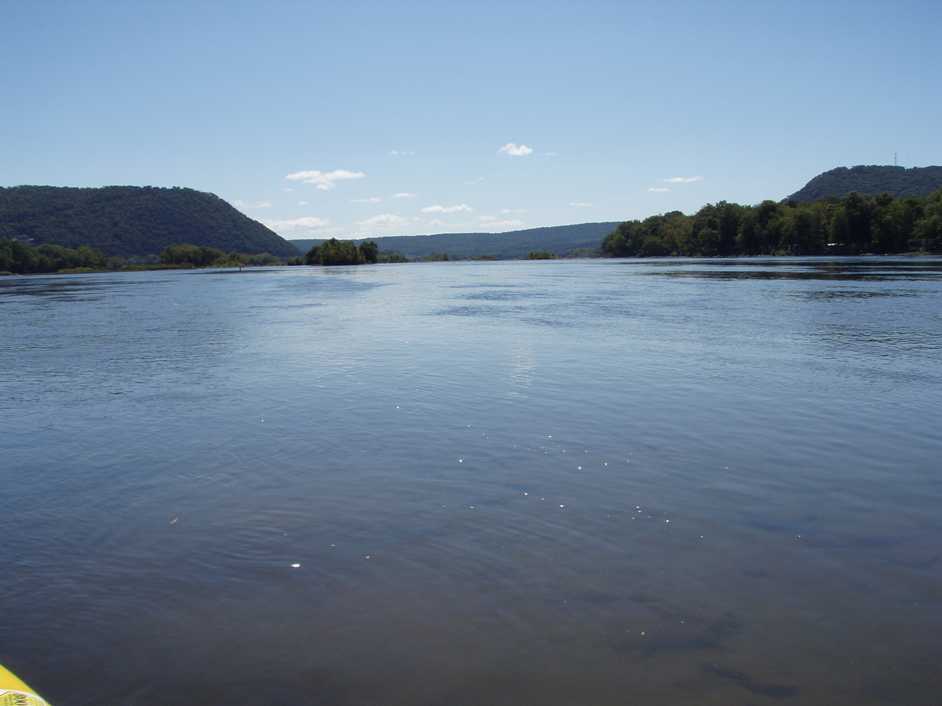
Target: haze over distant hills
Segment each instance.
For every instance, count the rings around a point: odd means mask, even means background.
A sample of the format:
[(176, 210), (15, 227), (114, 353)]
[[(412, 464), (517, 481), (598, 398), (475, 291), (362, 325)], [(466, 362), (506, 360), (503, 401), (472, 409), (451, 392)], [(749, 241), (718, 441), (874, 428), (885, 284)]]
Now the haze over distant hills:
[[(602, 222), (526, 229), (501, 233), (448, 233), (418, 236), (392, 236), (369, 238), (377, 243), (381, 251), (396, 251), (409, 258), (419, 258), (446, 252), (451, 258), (494, 257), (501, 259), (525, 258), (530, 251), (545, 250), (561, 256), (580, 249), (598, 250), (603, 238), (618, 226), (619, 222)], [(290, 240), (300, 252), (305, 252), (322, 240)]]
[(885, 193), (898, 197), (917, 196), (926, 196), (942, 187), (942, 166), (936, 166), (908, 168), (896, 166), (861, 165), (852, 167), (839, 167), (825, 172), (811, 179), (803, 188), (787, 198), (797, 202), (809, 202), (831, 198), (841, 198), (853, 192), (865, 195), (877, 195)]
[(50, 243), (71, 247), (89, 245), (108, 255), (137, 256), (158, 254), (170, 244), (186, 243), (217, 248), (228, 252), (251, 253), (267, 253), (288, 258), (297, 254), (292, 245), (262, 224), (246, 216), (215, 195), (186, 188), (170, 188), (119, 186), (84, 188), (42, 186), (19, 186), (0, 189), (0, 239), (13, 238), (35, 245)]

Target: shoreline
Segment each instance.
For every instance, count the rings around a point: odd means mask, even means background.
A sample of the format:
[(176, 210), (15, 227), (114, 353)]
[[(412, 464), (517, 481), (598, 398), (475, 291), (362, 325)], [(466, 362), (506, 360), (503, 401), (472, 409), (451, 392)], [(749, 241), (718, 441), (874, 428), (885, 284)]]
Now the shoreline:
[[(853, 255), (842, 254), (792, 255), (732, 255), (698, 256), (669, 255), (645, 257), (641, 256), (627, 257), (593, 257), (571, 258), (562, 257), (550, 258), (531, 258), (485, 259), (479, 258), (453, 259), (446, 261), (410, 260), (406, 262), (380, 263), (369, 263), (379, 265), (458, 263), (485, 262), (489, 263), (536, 262), (561, 262), (585, 260), (601, 260), (605, 261), (626, 260), (645, 262), (674, 261), (726, 261), (737, 260), (742, 261), (775, 260), (878, 259), (908, 258), (919, 259), (942, 258), (942, 253), (924, 252), (911, 252), (887, 254), (869, 253)], [(277, 268), (297, 268), (301, 267), (322, 268), (338, 267), (333, 265), (248, 265), (240, 267), (212, 266), (202, 267), (183, 264), (179, 265), (145, 265), (113, 269), (73, 268), (54, 272), (24, 273), (0, 271), (0, 277), (40, 277), (91, 274), (148, 272), (153, 271), (186, 271), (209, 270), (231, 271), (262, 270)]]

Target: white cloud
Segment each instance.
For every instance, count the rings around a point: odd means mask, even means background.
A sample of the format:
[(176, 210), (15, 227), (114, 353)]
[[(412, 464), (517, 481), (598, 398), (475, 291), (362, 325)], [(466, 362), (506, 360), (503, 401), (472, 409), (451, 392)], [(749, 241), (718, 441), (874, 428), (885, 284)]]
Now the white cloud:
[(671, 178), (662, 179), (663, 182), (668, 183), (674, 183), (678, 184), (685, 183), (691, 183), (705, 180), (703, 176), (676, 176)]
[(390, 228), (401, 227), (408, 223), (408, 220), (395, 214), (387, 213), (382, 213), (358, 222), (358, 225), (369, 228)]
[(397, 199), (410, 199), (416, 197), (416, 193), (406, 192), (398, 192), (393, 195), (392, 198)]
[(569, 205), (575, 208), (589, 208), (593, 207), (593, 204), (589, 202), (570, 202)]
[(427, 213), (449, 214), (453, 213), (470, 212), (474, 209), (466, 204), (458, 204), (456, 205), (447, 206), (439, 205), (434, 205), (422, 208), (420, 212)]
[(326, 227), (330, 224), (329, 220), (313, 216), (306, 216), (293, 219), (265, 221), (265, 224), (274, 231), (285, 234), (297, 235)]
[(534, 150), (530, 147), (524, 144), (518, 144), (511, 142), (504, 145), (497, 150), (499, 154), (503, 153), (509, 156), (518, 157), (523, 157), (532, 154)]
[(485, 177), (478, 177), (476, 178), (465, 182), (466, 185), (474, 185), (479, 184), (485, 181)]
[(328, 190), (333, 189), (338, 181), (366, 178), (366, 174), (363, 172), (340, 169), (326, 172), (318, 170), (308, 170), (296, 172), (286, 175), (285, 179), (314, 185), (318, 190)]
[(367, 203), (374, 204), (382, 202), (382, 198), (378, 196), (374, 196), (370, 197), (353, 199), (352, 198), (351, 203)]
[(397, 157), (414, 156), (416, 152), (409, 150), (399, 150), (393, 149), (388, 152), (388, 156)]
[(649, 193), (650, 192), (659, 193), (664, 193), (669, 192), (672, 190), (670, 188), (664, 187), (652, 187), (648, 188)]
[(239, 209), (264, 209), (272, 207), (272, 203), (269, 201), (247, 202), (237, 199), (232, 202), (232, 205)]
[(527, 209), (517, 208), (518, 209), (506, 208), (500, 209), (500, 213), (506, 215), (519, 214), (523, 214), (527, 213)]
[(298, 206), (305, 206), (309, 204), (309, 202), (307, 201), (301, 200), (303, 201), (298, 201)]

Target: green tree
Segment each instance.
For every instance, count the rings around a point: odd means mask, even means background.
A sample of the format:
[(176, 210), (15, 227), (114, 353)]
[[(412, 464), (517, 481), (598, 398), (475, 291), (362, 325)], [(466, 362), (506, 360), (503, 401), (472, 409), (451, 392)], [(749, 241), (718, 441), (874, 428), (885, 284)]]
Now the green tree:
[(926, 203), (923, 217), (915, 224), (912, 240), (912, 244), (922, 251), (937, 252), (942, 251), (942, 189), (929, 196)]
[(376, 263), (378, 259), (379, 249), (377, 244), (371, 239), (360, 244), (359, 249), (362, 260), (367, 263)]
[(705, 206), (692, 216), (674, 212), (619, 224), (602, 242), (601, 252), (609, 256), (640, 256), (680, 255), (691, 256), (784, 254), (796, 255), (871, 252), (888, 253), (904, 252), (908, 248), (927, 250), (942, 250), (942, 190), (927, 197), (894, 198), (888, 195), (864, 196), (853, 193), (842, 199), (831, 199), (808, 203), (791, 201), (784, 203), (765, 201), (756, 206), (743, 206), (723, 201)]
[(365, 262), (362, 250), (353, 241), (343, 241), (332, 238), (311, 248), (305, 256), (305, 264), (312, 265), (334, 266), (341, 265), (356, 265)]

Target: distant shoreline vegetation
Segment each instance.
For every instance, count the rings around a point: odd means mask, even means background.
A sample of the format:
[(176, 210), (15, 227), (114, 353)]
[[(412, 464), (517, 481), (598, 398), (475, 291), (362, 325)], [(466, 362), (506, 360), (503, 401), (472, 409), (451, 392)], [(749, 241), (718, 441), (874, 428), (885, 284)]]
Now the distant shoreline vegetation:
[(218, 268), (313, 265), (346, 265), (405, 262), (409, 261), (397, 253), (381, 253), (375, 244), (369, 241), (358, 246), (348, 241), (332, 240), (312, 249), (305, 257), (281, 258), (268, 253), (254, 254), (228, 252), (215, 248), (184, 243), (167, 246), (159, 255), (132, 259), (116, 256), (106, 257), (101, 251), (84, 245), (77, 248), (48, 244), (34, 246), (15, 240), (0, 240), (0, 274), (71, 274), (110, 271), (138, 271), (172, 269)]
[(700, 257), (767, 255), (823, 255), (898, 254), (908, 252), (942, 252), (942, 189), (925, 197), (862, 196), (854, 192), (843, 198), (806, 203), (765, 201), (756, 206), (745, 206), (724, 201), (704, 206), (695, 214), (689, 216), (677, 211), (622, 223), (602, 241), (603, 255), (619, 257), (678, 256)]
[(108, 271), (138, 271), (162, 269), (181, 269), (211, 267), (240, 267), (284, 265), (287, 261), (267, 253), (255, 254), (229, 253), (213, 248), (188, 244), (177, 244), (165, 248), (158, 258), (151, 256), (134, 261), (120, 256), (107, 257), (97, 249), (86, 246), (71, 248), (49, 244), (33, 246), (14, 240), (0, 240), (0, 274), (69, 274)]

